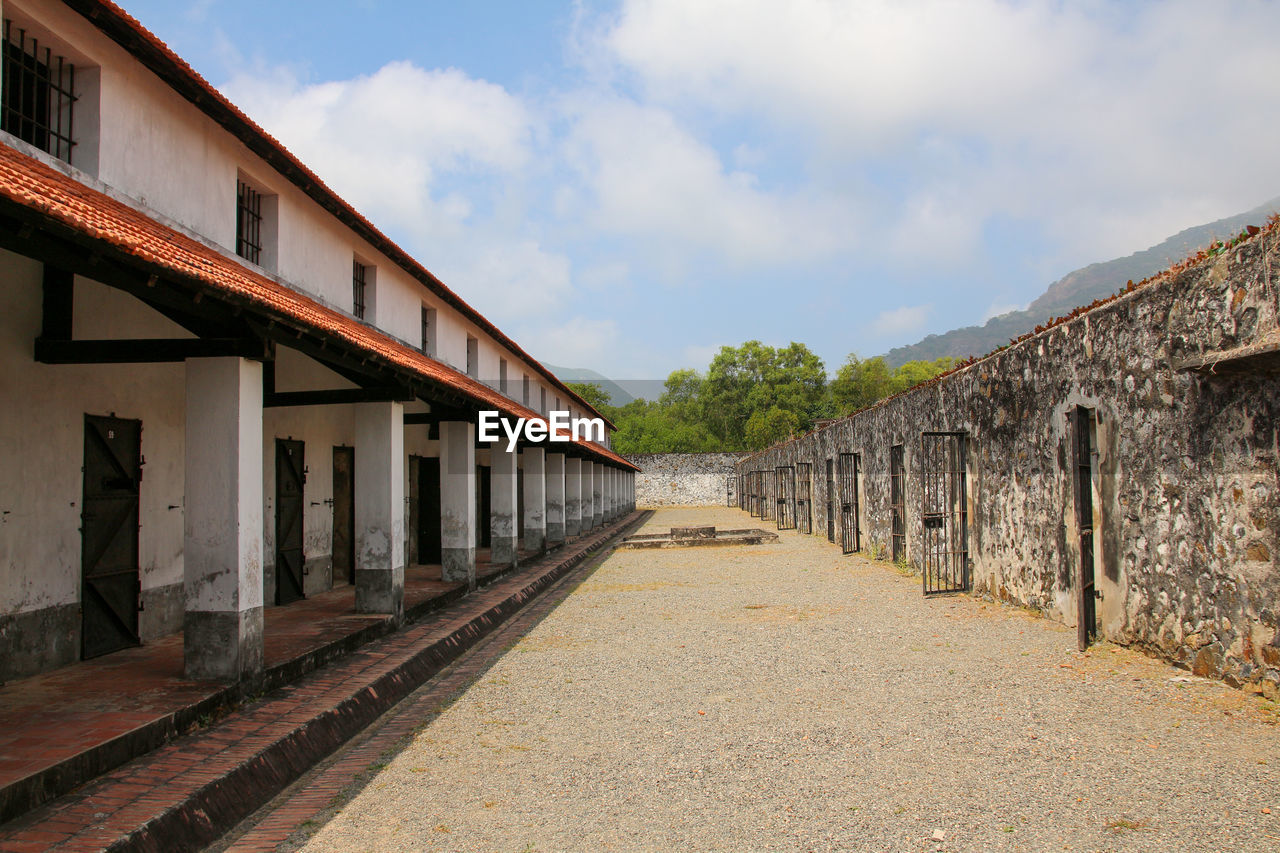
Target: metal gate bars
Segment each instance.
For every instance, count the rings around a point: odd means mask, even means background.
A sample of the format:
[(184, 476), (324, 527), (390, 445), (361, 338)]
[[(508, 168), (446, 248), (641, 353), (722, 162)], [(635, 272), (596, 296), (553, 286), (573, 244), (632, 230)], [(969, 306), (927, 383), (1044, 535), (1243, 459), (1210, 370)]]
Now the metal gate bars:
[(860, 550), (860, 531), (858, 525), (858, 470), (859, 456), (853, 453), (840, 453), (838, 463), (839, 492), (841, 527), (841, 545), (843, 554), (849, 554)]
[(797, 463), (796, 468), (797, 481), (796, 506), (797, 529), (802, 533), (812, 534), (812, 513), (811, 502), (812, 484), (811, 463)]
[(796, 474), (794, 466), (777, 466), (775, 474), (777, 487), (776, 500), (776, 511), (777, 529), (782, 530), (796, 529)]
[(969, 585), (967, 518), (966, 445), (964, 433), (922, 433), (921, 472), (922, 476), (923, 580), (925, 595), (966, 591)]

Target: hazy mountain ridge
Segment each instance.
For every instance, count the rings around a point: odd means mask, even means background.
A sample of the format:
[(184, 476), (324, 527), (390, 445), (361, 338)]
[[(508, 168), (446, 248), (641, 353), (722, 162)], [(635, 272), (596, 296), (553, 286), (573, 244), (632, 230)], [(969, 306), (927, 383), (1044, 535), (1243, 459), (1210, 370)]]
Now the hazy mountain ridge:
[(562, 367), (543, 362), (544, 366), (564, 382), (591, 383), (597, 384), (609, 397), (611, 405), (622, 406), (636, 398), (613, 380), (593, 370), (581, 368)]
[(967, 326), (939, 334), (932, 334), (914, 344), (892, 349), (884, 356), (888, 364), (895, 367), (909, 360), (932, 360), (944, 356), (960, 358), (983, 355), (1046, 322), (1050, 317), (1064, 315), (1076, 308), (1120, 291), (1129, 280), (1140, 281), (1187, 257), (1216, 239), (1230, 239), (1248, 225), (1262, 225), (1271, 214), (1280, 210), (1280, 198), (1276, 198), (1247, 212), (1183, 230), (1155, 246), (1122, 258), (1092, 264), (1072, 272), (1054, 282), (1024, 310), (1006, 313), (990, 319), (983, 326)]

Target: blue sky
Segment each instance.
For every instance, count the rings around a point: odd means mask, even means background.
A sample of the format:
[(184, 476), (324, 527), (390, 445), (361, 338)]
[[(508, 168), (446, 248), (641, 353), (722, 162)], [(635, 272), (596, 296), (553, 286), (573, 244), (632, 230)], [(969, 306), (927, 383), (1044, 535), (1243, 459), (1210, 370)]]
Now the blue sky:
[(756, 338), (775, 345), (804, 341), (834, 370), (851, 351), (866, 356), (1027, 304), (1052, 280), (1079, 266), (1145, 248), (1182, 228), (1243, 211), (1280, 194), (1280, 85), (1280, 3), (1246, 1), (1130, 3), (990, 0), (617, 0), (613, 2), (280, 2), (127, 0), (125, 7), (441, 278), (538, 357), (553, 364), (592, 368), (619, 379), (660, 378), (678, 367), (703, 368), (719, 346)]

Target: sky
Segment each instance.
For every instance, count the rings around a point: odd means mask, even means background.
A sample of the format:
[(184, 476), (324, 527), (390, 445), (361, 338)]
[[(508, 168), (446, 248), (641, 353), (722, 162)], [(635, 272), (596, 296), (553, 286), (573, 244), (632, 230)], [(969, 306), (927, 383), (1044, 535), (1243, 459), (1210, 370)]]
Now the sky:
[(355, 0), (310, 2), (125, 0), (126, 8), (385, 232), (537, 358), (555, 365), (594, 369), (615, 379), (660, 379), (682, 366), (704, 369), (718, 348), (754, 339), (778, 346), (803, 341), (835, 372), (850, 352), (865, 357), (1025, 305), (1071, 269), (1149, 247), (1183, 228), (1236, 214), (1280, 195), (1280, 49), (1280, 3), (1261, 0), (1102, 2), (1095, 0), (515, 0)]

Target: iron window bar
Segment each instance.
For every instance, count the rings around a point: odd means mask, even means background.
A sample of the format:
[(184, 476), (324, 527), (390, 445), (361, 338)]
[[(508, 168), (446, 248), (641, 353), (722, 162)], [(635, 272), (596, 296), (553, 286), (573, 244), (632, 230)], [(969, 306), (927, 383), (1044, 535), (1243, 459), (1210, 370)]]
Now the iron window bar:
[(367, 267), (358, 261), (353, 260), (353, 315), (358, 319), (365, 319), (366, 305)]
[(237, 225), (236, 254), (255, 264), (260, 263), (262, 248), (262, 195), (243, 181), (237, 181)]
[(74, 65), (61, 56), (53, 54), (50, 47), (41, 47), (37, 39), (29, 36), (25, 28), (15, 27), (12, 20), (6, 18), (3, 22), (4, 34), (2, 103), (0, 107), (0, 128), (59, 159), (70, 162), (74, 145), (73, 106), (78, 97), (74, 93)]

